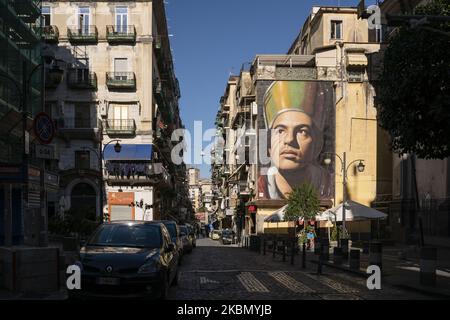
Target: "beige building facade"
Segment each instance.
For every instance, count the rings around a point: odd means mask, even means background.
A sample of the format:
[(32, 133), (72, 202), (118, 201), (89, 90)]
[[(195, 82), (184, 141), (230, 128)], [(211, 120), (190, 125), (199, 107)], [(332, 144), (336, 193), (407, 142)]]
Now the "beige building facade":
[[(187, 190), (183, 184), (185, 165), (175, 166), (170, 160), (171, 145), (169, 141), (172, 130), (182, 127), (178, 105), (180, 94), (178, 82), (175, 76), (167, 33), (167, 26), (163, 1), (110, 2), (106, 1), (47, 1), (42, 4), (48, 36), (47, 42), (54, 52), (58, 66), (64, 68), (64, 80), (61, 84), (49, 86), (46, 93), (46, 108), (58, 125), (58, 139), (56, 143), (61, 174), (61, 211), (72, 209), (83, 199), (95, 202), (95, 214), (107, 214), (110, 219), (151, 219), (163, 218), (162, 214), (176, 215), (180, 209), (189, 207)], [(120, 153), (115, 147), (120, 144)]]

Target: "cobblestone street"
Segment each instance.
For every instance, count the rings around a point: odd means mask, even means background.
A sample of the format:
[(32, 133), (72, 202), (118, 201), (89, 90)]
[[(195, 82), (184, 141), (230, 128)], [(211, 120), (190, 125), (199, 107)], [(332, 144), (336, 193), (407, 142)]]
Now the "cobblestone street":
[(269, 300), (330, 300), (343, 299), (347, 300), (376, 299), (433, 299), (431, 297), (383, 285), (381, 290), (367, 290), (365, 279), (334, 269), (324, 267), (322, 276), (317, 275), (317, 265), (308, 262), (306, 269), (301, 269), (299, 259), (293, 266), (288, 262), (282, 262), (280, 258), (273, 259), (271, 253), (265, 256), (234, 245), (223, 246), (217, 241), (209, 239), (198, 239), (197, 248), (189, 255), (185, 257), (180, 270), (179, 285), (171, 288), (170, 299), (175, 300), (213, 300), (217, 299), (230, 300), (250, 300), (254, 299)]

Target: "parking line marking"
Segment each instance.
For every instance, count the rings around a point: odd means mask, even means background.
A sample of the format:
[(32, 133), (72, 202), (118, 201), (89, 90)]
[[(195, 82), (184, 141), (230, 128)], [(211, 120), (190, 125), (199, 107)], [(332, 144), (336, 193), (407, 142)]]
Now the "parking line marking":
[(259, 280), (254, 277), (254, 275), (249, 272), (243, 272), (236, 276), (237, 277), (241, 283), (246, 289), (249, 292), (269, 292), (269, 291)]
[(285, 273), (283, 272), (269, 272), (269, 275), (285, 287), (292, 291), (296, 293), (315, 293), (316, 291), (307, 286), (300, 282), (299, 282)]

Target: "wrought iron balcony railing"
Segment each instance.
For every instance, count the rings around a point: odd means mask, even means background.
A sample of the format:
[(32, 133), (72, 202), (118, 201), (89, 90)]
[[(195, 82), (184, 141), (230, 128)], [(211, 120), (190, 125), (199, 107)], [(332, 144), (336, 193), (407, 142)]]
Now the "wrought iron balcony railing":
[(119, 26), (108, 25), (107, 28), (107, 33), (106, 34), (107, 40), (110, 44), (127, 43), (134, 44), (136, 41), (136, 30), (134, 25), (117, 25)]
[(57, 43), (59, 40), (59, 30), (57, 26), (53, 25), (48, 25), (50, 26), (45, 26), (41, 27), (42, 33), (42, 37), (44, 40), (45, 41), (49, 43)]
[(134, 135), (136, 131), (136, 127), (135, 120), (133, 119), (113, 119), (111, 120), (106, 120), (104, 125), (106, 132), (109, 136), (124, 135)]
[(136, 78), (134, 72), (107, 72), (106, 75), (106, 83), (109, 89), (135, 89), (136, 87)]
[(87, 69), (68, 69), (67, 76), (67, 84), (69, 88), (76, 89), (84, 89), (97, 90), (97, 77), (95, 72), (91, 72)]
[(67, 30), (67, 35), (70, 42), (74, 44), (88, 43), (97, 43), (98, 41), (98, 31), (96, 26), (94, 25), (84, 25), (86, 26), (76, 27), (68, 27)]

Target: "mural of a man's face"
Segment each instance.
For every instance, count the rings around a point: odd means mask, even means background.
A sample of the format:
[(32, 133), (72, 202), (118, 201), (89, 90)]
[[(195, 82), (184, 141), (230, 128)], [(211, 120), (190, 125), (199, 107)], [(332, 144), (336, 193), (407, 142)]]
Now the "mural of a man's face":
[(275, 166), (280, 170), (295, 170), (303, 168), (314, 161), (314, 142), (313, 123), (311, 117), (304, 112), (292, 111), (287, 111), (278, 115), (272, 126), (271, 142), (270, 155)]

